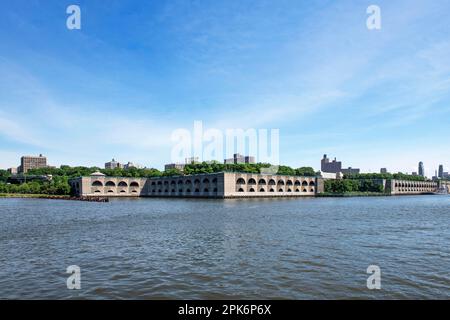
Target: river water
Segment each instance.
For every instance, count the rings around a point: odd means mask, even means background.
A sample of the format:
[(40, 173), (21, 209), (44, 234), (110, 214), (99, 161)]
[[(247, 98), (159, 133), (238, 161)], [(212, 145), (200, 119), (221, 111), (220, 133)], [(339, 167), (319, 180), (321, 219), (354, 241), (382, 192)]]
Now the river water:
[[(450, 196), (405, 196), (399, 197), (215, 200), (171, 199), (117, 199), (107, 203), (30, 199), (0, 199), (0, 299), (26, 298), (63, 299), (168, 299), (349, 299), (356, 298), (371, 299), (450, 298)], [(77, 264), (81, 270), (81, 290), (68, 290), (66, 267)], [(366, 283), (369, 276), (366, 272), (369, 265), (377, 265), (381, 270), (381, 290), (368, 290)]]

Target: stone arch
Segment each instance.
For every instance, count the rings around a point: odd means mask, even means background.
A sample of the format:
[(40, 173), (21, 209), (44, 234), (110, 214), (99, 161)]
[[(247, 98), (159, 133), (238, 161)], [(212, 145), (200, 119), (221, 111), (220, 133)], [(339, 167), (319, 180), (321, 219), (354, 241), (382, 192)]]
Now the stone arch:
[(274, 179), (270, 179), (269, 181), (269, 185), (276, 185), (276, 181)]
[(130, 187), (139, 187), (139, 183), (135, 181), (134, 181), (130, 183)]
[(255, 192), (255, 189), (254, 188), (250, 188), (249, 192)]
[(264, 188), (260, 188), (259, 192), (265, 192), (265, 189)]
[(266, 185), (266, 180), (262, 178), (260, 180), (259, 178), (258, 184), (262, 185)]
[(256, 185), (256, 180), (253, 178), (251, 178), (248, 180), (248, 184), (251, 185)]
[(118, 185), (120, 187), (128, 187), (128, 184), (124, 181), (120, 181)]
[(203, 181), (204, 184), (209, 184), (210, 182), (208, 178), (204, 178)]
[(244, 192), (244, 189), (243, 188), (239, 188), (238, 191), (239, 192)]
[(112, 181), (107, 181), (105, 184), (105, 186), (110, 187), (114, 187), (117, 185)]
[(246, 184), (245, 180), (242, 178), (238, 178), (236, 182), (238, 184)]
[(292, 180), (288, 179), (290, 180), (287, 180), (286, 185), (290, 186), (294, 185), (293, 184)]
[(302, 184), (302, 186), (308, 186), (308, 182), (307, 181), (303, 181)]
[(296, 186), (300, 186), (301, 184), (302, 183), (298, 180), (296, 180), (294, 184)]
[(278, 179), (277, 185), (285, 185), (285, 183), (281, 178), (279, 181)]
[(310, 181), (309, 184), (309, 186), (315, 186), (315, 182), (314, 181)]
[(97, 180), (93, 182), (92, 185), (93, 186), (99, 187), (103, 187), (103, 183), (100, 181)]

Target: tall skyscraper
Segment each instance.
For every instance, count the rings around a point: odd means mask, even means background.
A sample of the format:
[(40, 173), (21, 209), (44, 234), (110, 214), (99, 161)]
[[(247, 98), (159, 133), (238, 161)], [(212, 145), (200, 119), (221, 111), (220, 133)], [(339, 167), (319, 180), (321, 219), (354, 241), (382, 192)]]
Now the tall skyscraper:
[(419, 162), (418, 171), (419, 176), (425, 177), (424, 166), (423, 162)]
[(444, 174), (444, 170), (443, 165), (439, 165), (438, 177), (441, 178), (443, 178)]

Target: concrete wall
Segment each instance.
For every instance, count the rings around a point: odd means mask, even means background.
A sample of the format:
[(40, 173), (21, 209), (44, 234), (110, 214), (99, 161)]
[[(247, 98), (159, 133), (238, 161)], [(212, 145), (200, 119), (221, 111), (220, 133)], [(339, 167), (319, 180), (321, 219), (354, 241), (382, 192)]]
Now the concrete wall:
[(403, 195), (410, 194), (408, 195), (417, 194), (424, 194), (436, 192), (438, 188), (437, 182), (425, 181), (418, 181), (396, 180), (390, 180), (390, 193), (393, 195)]
[(282, 175), (268, 175), (241, 173), (225, 173), (225, 197), (289, 197), (312, 196), (316, 194), (317, 181), (316, 177), (280, 176)]
[(204, 174), (174, 177), (140, 178), (94, 176), (82, 177), (70, 180), (70, 184), (75, 194), (79, 196), (97, 196), (120, 197), (138, 196), (159, 197), (196, 197), (219, 198), (250, 197), (288, 197), (313, 196), (318, 192), (323, 192), (323, 180), (315, 177), (306, 177), (236, 173), (227, 173)]

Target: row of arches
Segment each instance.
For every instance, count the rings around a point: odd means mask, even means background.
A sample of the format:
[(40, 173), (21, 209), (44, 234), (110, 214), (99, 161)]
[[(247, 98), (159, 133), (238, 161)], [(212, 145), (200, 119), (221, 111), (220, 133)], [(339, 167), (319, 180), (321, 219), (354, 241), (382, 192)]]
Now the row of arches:
[[(309, 192), (313, 192), (315, 191), (314, 188), (309, 189), (305, 188), (302, 189), (296, 188), (295, 191), (294, 191), (290, 188), (289, 187), (286, 191), (287, 192), (301, 192), (305, 193)], [(261, 188), (260, 187), (259, 192), (266, 192), (266, 190), (265, 188)], [(251, 188), (247, 191), (250, 192), (255, 192), (257, 191), (253, 188)], [(273, 188), (271, 188), (267, 191), (270, 192), (275, 192), (277, 191)], [(240, 192), (244, 192), (246, 191), (242, 188), (240, 188), (236, 191)], [(285, 192), (285, 190), (281, 189), (278, 189), (278, 192)]]
[(292, 181), (294, 180), (289, 179), (285, 182), (284, 180), (280, 179), (277, 181), (274, 179), (270, 179), (267, 183), (266, 179), (262, 178), (258, 180), (258, 184), (254, 178), (250, 178), (247, 182), (244, 178), (241, 177), (236, 180), (236, 184), (241, 185), (246, 185), (244, 184), (253, 185), (273, 185), (302, 186), (315, 186), (315, 182), (313, 181), (309, 181), (309, 182), (305, 180), (302, 181), (298, 180)]
[(430, 182), (431, 183), (423, 182), (396, 182), (395, 185), (396, 188), (431, 188), (435, 187), (435, 184)]
[(160, 181), (152, 181), (151, 184), (152, 186), (159, 185), (184, 185), (182, 184), (189, 185), (193, 185), (191, 184), (197, 185), (201, 183), (206, 184), (217, 184), (217, 178), (210, 179), (206, 178), (202, 179), (204, 180), (197, 179), (193, 180), (187, 179), (188, 180), (183, 180), (181, 179), (177, 181), (173, 180), (169, 181), (170, 180)]
[[(97, 189), (96, 189), (92, 191), (94, 192), (92, 193), (97, 194), (111, 194), (109, 195), (115, 194), (126, 195), (129, 193), (125, 190), (120, 190), (120, 191), (116, 193), (116, 191), (112, 189), (110, 189), (105, 192), (101, 190)], [(138, 192), (137, 190), (133, 190), (132, 189), (131, 194), (136, 195), (138, 194)]]
[[(102, 186), (111, 187), (116, 187), (116, 183), (113, 181), (107, 181), (104, 185), (102, 181), (96, 180), (93, 182), (92, 182), (91, 186), (96, 187), (104, 187)], [(128, 183), (124, 181), (120, 181), (117, 185), (117, 186), (122, 187), (128, 187)], [(135, 187), (139, 188), (140, 186), (138, 182), (137, 182), (134, 181), (129, 184), (130, 187)]]
[(217, 193), (219, 189), (215, 188), (210, 189), (208, 188), (203, 188), (202, 190), (199, 188), (192, 189), (189, 188), (185, 189), (152, 189), (151, 193), (154, 194), (170, 194), (168, 193), (175, 194), (190, 194), (195, 193), (193, 194), (198, 194), (202, 192), (206, 194), (209, 194), (210, 192)]
[(437, 184), (433, 182), (413, 181), (396, 181), (394, 185), (394, 193), (400, 194), (404, 193), (405, 194), (413, 194), (428, 193), (435, 192), (437, 188)]

